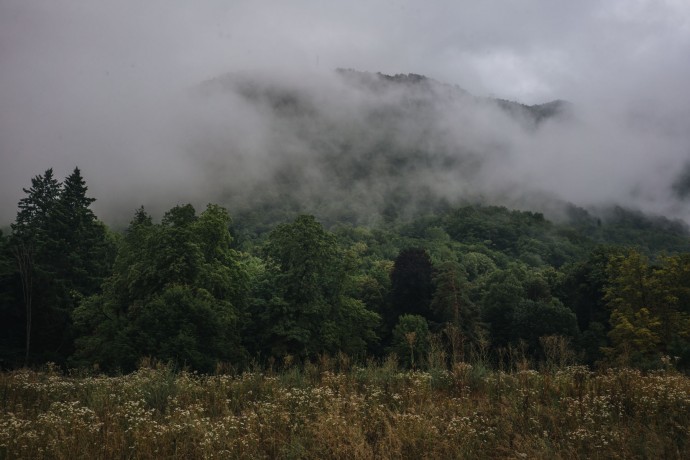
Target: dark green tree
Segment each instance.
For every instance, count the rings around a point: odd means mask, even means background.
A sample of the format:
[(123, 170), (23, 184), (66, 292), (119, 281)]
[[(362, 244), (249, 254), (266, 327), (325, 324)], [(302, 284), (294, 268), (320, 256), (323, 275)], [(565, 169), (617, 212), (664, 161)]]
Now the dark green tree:
[(231, 248), (230, 218), (225, 209), (212, 204), (198, 217), (190, 205), (173, 207), (164, 217), (161, 224), (154, 224), (142, 208), (137, 211), (124, 237), (111, 277), (105, 282), (103, 293), (89, 298), (75, 313), (76, 322), (83, 334), (77, 342), (78, 347), (72, 363), (80, 365), (97, 364), (107, 370), (132, 370), (142, 357), (147, 356), (210, 372), (218, 361), (226, 361), (241, 365), (246, 356), (240, 337), (240, 313), (245, 304), (248, 289), (246, 272), (241, 264), (240, 255)]
[(577, 323), (575, 314), (552, 295), (548, 276), (553, 274), (548, 270), (531, 269), (521, 264), (512, 264), (508, 269), (495, 271), (487, 278), (484, 295), (481, 300), (481, 315), (488, 327), (492, 344), (495, 350), (509, 346), (517, 346), (524, 342), (528, 347), (527, 351), (535, 358), (542, 356), (539, 338), (548, 335), (562, 335), (572, 340), (578, 337)]
[(25, 352), (25, 321), (23, 311), (21, 285), (15, 257), (9, 244), (9, 238), (0, 230), (0, 362), (0, 369), (16, 367), (24, 362)]
[(464, 311), (467, 307), (469, 301), (466, 297), (465, 289), (467, 284), (466, 278), (459, 264), (454, 261), (448, 261), (442, 263), (436, 270), (433, 280), (434, 282), (434, 294), (430, 305), (435, 317), (443, 321), (450, 322), (460, 326)]
[(22, 286), (23, 314), (25, 321), (25, 363), (51, 360), (63, 364), (73, 349), (72, 313), (78, 302), (85, 297), (98, 292), (101, 282), (108, 273), (114, 253), (113, 242), (104, 225), (97, 220), (89, 206), (96, 200), (87, 196), (87, 187), (79, 169), (75, 168), (62, 184), (54, 178), (52, 169), (32, 179), (32, 187), (24, 190), (27, 195), (19, 201), (17, 219), (13, 225), (10, 246), (15, 258), (17, 274)]
[(533, 356), (541, 356), (541, 350), (540, 337), (556, 335), (566, 337), (572, 340), (578, 338), (578, 332), (576, 316), (571, 310), (563, 306), (557, 299), (545, 300), (538, 300), (524, 299), (517, 306), (514, 313), (513, 333), (516, 340), (523, 340), (527, 343), (528, 349)]
[(514, 270), (497, 270), (490, 275), (486, 283), (486, 290), (481, 300), (481, 318), (487, 325), (490, 335), (491, 342), (494, 347), (504, 347), (511, 343), (515, 337), (513, 325), (516, 306), (525, 298), (524, 290), (518, 273)]
[[(18, 202), (18, 212), (15, 222), (11, 225), (12, 231), (10, 246), (14, 257), (22, 288), (25, 346), (24, 365), (28, 365), (33, 345), (41, 351), (42, 345), (36, 346), (32, 342), (36, 322), (42, 325), (51, 322), (43, 320), (52, 316), (50, 311), (57, 289), (55, 273), (50, 262), (56, 258), (54, 252), (57, 248), (54, 234), (57, 217), (56, 209), (62, 185), (55, 179), (51, 168), (42, 175), (35, 176), (31, 181), (32, 185), (29, 189), (22, 189), (27, 195)], [(44, 331), (40, 331), (43, 335), (42, 339), (46, 339)]]
[(258, 312), (257, 316), (267, 353), (279, 357), (288, 354), (305, 357), (324, 352), (333, 353), (340, 351), (353, 354), (360, 354), (366, 351), (367, 345), (377, 339), (374, 330), (378, 323), (379, 315), (368, 310), (364, 304), (351, 296), (351, 265), (337, 245), (334, 235), (324, 230), (313, 216), (301, 215), (292, 223), (280, 225), (273, 230), (264, 249), (267, 269), (264, 274), (274, 289), (256, 304)]
[(433, 266), (430, 258), (426, 250), (419, 248), (409, 248), (401, 251), (395, 260), (393, 269), (391, 273), (391, 299), (394, 319), (403, 314), (418, 315), (428, 319), (433, 317), (430, 307), (433, 294)]
[(87, 187), (79, 169), (75, 169), (65, 180), (56, 207), (56, 240), (62, 256), (55, 263), (57, 272), (61, 273), (61, 280), (72, 295), (78, 298), (91, 295), (99, 291), (104, 278), (109, 275), (115, 253), (113, 241), (106, 228), (96, 217), (90, 206), (96, 199), (87, 196)]
[(564, 275), (557, 289), (560, 293), (559, 297), (561, 301), (575, 312), (578, 322), (578, 327), (581, 332), (578, 342), (580, 349), (584, 351), (584, 361), (588, 364), (593, 364), (603, 357), (601, 349), (609, 344), (607, 333), (610, 329), (609, 321), (610, 311), (607, 306), (604, 298), (607, 281), (607, 267), (609, 263), (609, 258), (620, 252), (618, 248), (607, 246), (601, 246), (592, 250), (586, 258), (563, 268)]
[(460, 332), (463, 341), (469, 344), (476, 343), (479, 339), (481, 334), (479, 322), (479, 312), (475, 305), (471, 302), (468, 296), (468, 284), (466, 275), (462, 267), (455, 261), (442, 262), (435, 272), (434, 281), (435, 287), (433, 297), (430, 305), (436, 319), (443, 324), (452, 326), (454, 331)]

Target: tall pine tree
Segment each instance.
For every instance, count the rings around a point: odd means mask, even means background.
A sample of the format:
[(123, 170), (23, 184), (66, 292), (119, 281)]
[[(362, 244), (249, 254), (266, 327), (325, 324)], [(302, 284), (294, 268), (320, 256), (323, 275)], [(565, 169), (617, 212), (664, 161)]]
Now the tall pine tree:
[(103, 278), (109, 269), (112, 251), (105, 229), (89, 208), (94, 199), (86, 196), (87, 188), (79, 170), (75, 169), (62, 184), (55, 179), (52, 168), (33, 178), (31, 187), (23, 191), (28, 195), (19, 201), (17, 218), (12, 227), (12, 234), (9, 243), (16, 262), (16, 267), (22, 287), (23, 305), (17, 307), (23, 311), (25, 327), (25, 344), (24, 363), (51, 361), (64, 363), (73, 348), (72, 312), (81, 298), (98, 291)]
[[(55, 212), (62, 185), (55, 179), (51, 167), (42, 175), (35, 176), (31, 181), (31, 188), (22, 190), (28, 195), (19, 201), (16, 221), (11, 225), (12, 231), (10, 245), (15, 258), (22, 288), (23, 302), (23, 312), (25, 327), (25, 349), (24, 364), (28, 365), (30, 357), (35, 316), (42, 318), (45, 306), (49, 305), (48, 298), (53, 287), (54, 273), (45, 262), (49, 253), (55, 245), (52, 229), (56, 218)], [(35, 315), (36, 306), (40, 314)], [(42, 286), (39, 291), (36, 286)]]

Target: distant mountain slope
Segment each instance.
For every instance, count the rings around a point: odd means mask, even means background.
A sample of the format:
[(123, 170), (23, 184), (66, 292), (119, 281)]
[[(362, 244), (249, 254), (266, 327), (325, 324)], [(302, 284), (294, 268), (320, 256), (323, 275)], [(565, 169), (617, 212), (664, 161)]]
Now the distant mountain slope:
[[(450, 85), (415, 73), (390, 75), (341, 68), (336, 70), (336, 74), (345, 82), (353, 87), (363, 89), (372, 93), (384, 93), (402, 89), (407, 93), (407, 103), (415, 102), (419, 104), (446, 104), (471, 99), (475, 102), (483, 101), (496, 105), (514, 117), (527, 117), (536, 124), (552, 117), (567, 115), (572, 106), (568, 101), (556, 100), (534, 105), (527, 105), (514, 101), (502, 99), (474, 97), (468, 92), (456, 85)], [(279, 109), (289, 107), (297, 108), (307, 94), (298, 92), (288, 86), (268, 85), (255, 81), (253, 77), (246, 75), (225, 75), (202, 83), (202, 89), (209, 94), (219, 90), (237, 90), (249, 99), (265, 101)]]
[(528, 179), (515, 176), (515, 151), (529, 160), (534, 139), (545, 129), (552, 139), (548, 148), (558, 149), (558, 127), (578, 122), (573, 105), (561, 99), (531, 106), (512, 101), (475, 96), (457, 86), (445, 84), (418, 74), (387, 75), (338, 68), (331, 76), (306, 78), (244, 74), (225, 75), (202, 83), (197, 91), (208, 104), (227, 109), (228, 118), (233, 118), (223, 132), (215, 131), (195, 143), (194, 161), (204, 162), (209, 181), (222, 191), (221, 200), (236, 214), (253, 214), (254, 221), (274, 222), (304, 211), (314, 214), (326, 222), (371, 223), (384, 220), (407, 219), (460, 204), (483, 203), (544, 212), (550, 217), (570, 218), (567, 199), (530, 181), (529, 172), (521, 171)]

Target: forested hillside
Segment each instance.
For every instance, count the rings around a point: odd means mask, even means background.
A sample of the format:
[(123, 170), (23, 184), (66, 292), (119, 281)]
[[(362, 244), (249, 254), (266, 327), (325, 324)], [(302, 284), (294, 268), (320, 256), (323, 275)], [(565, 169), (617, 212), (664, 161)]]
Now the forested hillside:
[(127, 229), (111, 230), (94, 215), (85, 180), (77, 168), (61, 182), (49, 170), (33, 178), (9, 232), (0, 239), (0, 357), (3, 368), (38, 365), (50, 361), (66, 367), (95, 367), (108, 372), (132, 371), (145, 356), (210, 373), (219, 365), (242, 369), (249, 365), (312, 360), (319, 356), (345, 354), (358, 361), (395, 355), (402, 366), (424, 369), (431, 354), (453, 363), (480, 357), (497, 365), (516, 353), (537, 362), (557, 352), (564, 362), (594, 365), (630, 365), (648, 369), (671, 365), (684, 370), (690, 369), (690, 236), (685, 224), (621, 209), (599, 217), (571, 206), (564, 221), (549, 221), (543, 214), (484, 205), (444, 205), (407, 218), (393, 216), (371, 225), (331, 218), (325, 223), (313, 216), (284, 209), (281, 203), (238, 213), (233, 219), (226, 208), (211, 203), (201, 211), (186, 203), (170, 208), (161, 219), (153, 219), (143, 207), (135, 211)]
[[(389, 75), (340, 69), (328, 76), (297, 78), (250, 74), (227, 74), (205, 82), (193, 90), (194, 100), (208, 110), (221, 110), (214, 120), (204, 120), (204, 130), (190, 135), (193, 147), (190, 154), (214, 188), (209, 195), (259, 223), (273, 223), (297, 212), (316, 214), (330, 225), (345, 221), (368, 224), (413, 217), (458, 201), (500, 203), (511, 205), (530, 203), (532, 208), (562, 208), (565, 199), (557, 193), (545, 195), (539, 183), (527, 183), (513, 171), (507, 177), (502, 172), (519, 155), (535, 155), (522, 149), (537, 149), (522, 143), (548, 135), (553, 128), (572, 122), (573, 116), (571, 104), (561, 100), (530, 106), (511, 101), (475, 96), (458, 87), (415, 74)], [(241, 120), (232, 115), (236, 112), (247, 114)]]

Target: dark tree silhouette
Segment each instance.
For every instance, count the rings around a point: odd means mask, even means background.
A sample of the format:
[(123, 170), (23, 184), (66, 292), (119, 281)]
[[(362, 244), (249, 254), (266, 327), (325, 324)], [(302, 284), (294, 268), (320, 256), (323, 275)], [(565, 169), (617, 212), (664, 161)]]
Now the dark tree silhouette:
[(432, 318), (432, 312), (430, 308), (433, 292), (433, 266), (428, 253), (424, 249), (414, 248), (409, 248), (401, 251), (395, 261), (391, 276), (391, 288), (392, 312), (395, 318), (404, 314), (418, 315), (428, 319)]

